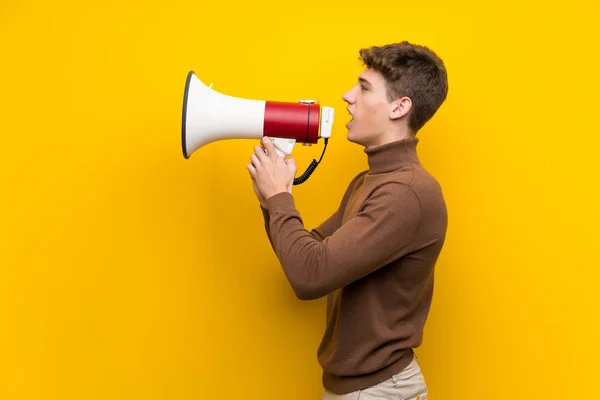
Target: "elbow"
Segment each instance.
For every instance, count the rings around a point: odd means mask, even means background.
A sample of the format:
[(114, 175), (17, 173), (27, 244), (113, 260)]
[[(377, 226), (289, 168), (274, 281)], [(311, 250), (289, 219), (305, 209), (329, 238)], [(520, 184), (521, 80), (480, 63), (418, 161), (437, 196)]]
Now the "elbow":
[(321, 298), (327, 295), (333, 288), (333, 283), (331, 280), (331, 276), (327, 262), (323, 255), (322, 246), (316, 245), (312, 247), (303, 248), (303, 257), (295, 257), (291, 263), (281, 263), (287, 275), (288, 280), (299, 300), (313, 300)]
[(309, 283), (303, 282), (291, 282), (292, 287), (297, 298), (301, 300), (315, 300), (323, 297), (328, 294), (323, 288)]

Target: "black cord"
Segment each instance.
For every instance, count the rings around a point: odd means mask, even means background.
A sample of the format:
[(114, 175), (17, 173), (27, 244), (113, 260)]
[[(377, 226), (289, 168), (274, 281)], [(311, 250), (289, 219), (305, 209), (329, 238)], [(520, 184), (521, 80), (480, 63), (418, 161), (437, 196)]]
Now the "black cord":
[(298, 185), (303, 183), (306, 182), (311, 175), (320, 163), (323, 158), (323, 156), (327, 147), (328, 141), (329, 138), (324, 138), (324, 146), (323, 151), (319, 160), (320, 161), (313, 160), (306, 170), (301, 176), (294, 179), (293, 185)]

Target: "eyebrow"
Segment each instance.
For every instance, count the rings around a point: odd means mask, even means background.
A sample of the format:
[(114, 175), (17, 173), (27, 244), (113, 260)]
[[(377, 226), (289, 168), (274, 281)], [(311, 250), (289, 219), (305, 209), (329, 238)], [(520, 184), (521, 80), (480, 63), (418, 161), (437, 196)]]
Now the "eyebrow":
[(368, 86), (372, 86), (372, 84), (366, 79), (362, 77), (360, 77), (358, 78), (359, 82), (367, 84)]

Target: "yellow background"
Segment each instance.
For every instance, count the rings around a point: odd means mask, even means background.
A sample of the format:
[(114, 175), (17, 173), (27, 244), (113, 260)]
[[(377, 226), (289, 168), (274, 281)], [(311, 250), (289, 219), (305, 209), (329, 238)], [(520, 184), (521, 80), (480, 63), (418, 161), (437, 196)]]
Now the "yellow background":
[[(442, 183), (450, 212), (448, 239), (438, 264), (435, 297), (420, 356), (432, 400), (559, 399), (600, 399), (598, 382), (600, 286), (598, 164), (599, 153), (598, 2), (577, 0), (558, 5), (542, 1), (318, 2), (251, 2), (153, 1), (53, 2), (4, 0), (0, 5), (1, 248), (0, 252), (0, 399), (320, 399), (322, 390), (316, 352), (324, 326), (324, 299), (302, 303), (294, 296), (268, 244), (246, 168), (254, 140), (215, 142), (184, 161), (180, 143), (181, 104), (186, 74), (192, 69), (216, 90), (239, 97), (291, 101), (313, 97), (337, 110), (333, 135), (322, 163), (308, 182), (294, 189), (295, 199), (308, 228), (317, 225), (334, 210), (349, 180), (367, 165), (362, 149), (345, 140), (346, 111), (341, 95), (354, 84), (359, 71), (358, 48), (405, 39), (432, 47), (446, 61), (451, 86), (447, 102), (419, 135), (421, 161)], [(321, 153), (321, 145), (294, 149), (300, 172)]]

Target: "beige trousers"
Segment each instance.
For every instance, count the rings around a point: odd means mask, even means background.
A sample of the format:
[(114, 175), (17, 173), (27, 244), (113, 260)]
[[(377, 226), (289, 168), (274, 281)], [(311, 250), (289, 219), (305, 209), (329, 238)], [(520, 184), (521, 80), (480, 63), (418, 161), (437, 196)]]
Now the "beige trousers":
[(405, 400), (427, 400), (427, 387), (417, 359), (413, 358), (412, 362), (402, 371), (389, 379), (371, 387), (354, 392), (342, 395), (338, 395), (325, 390), (322, 400)]

